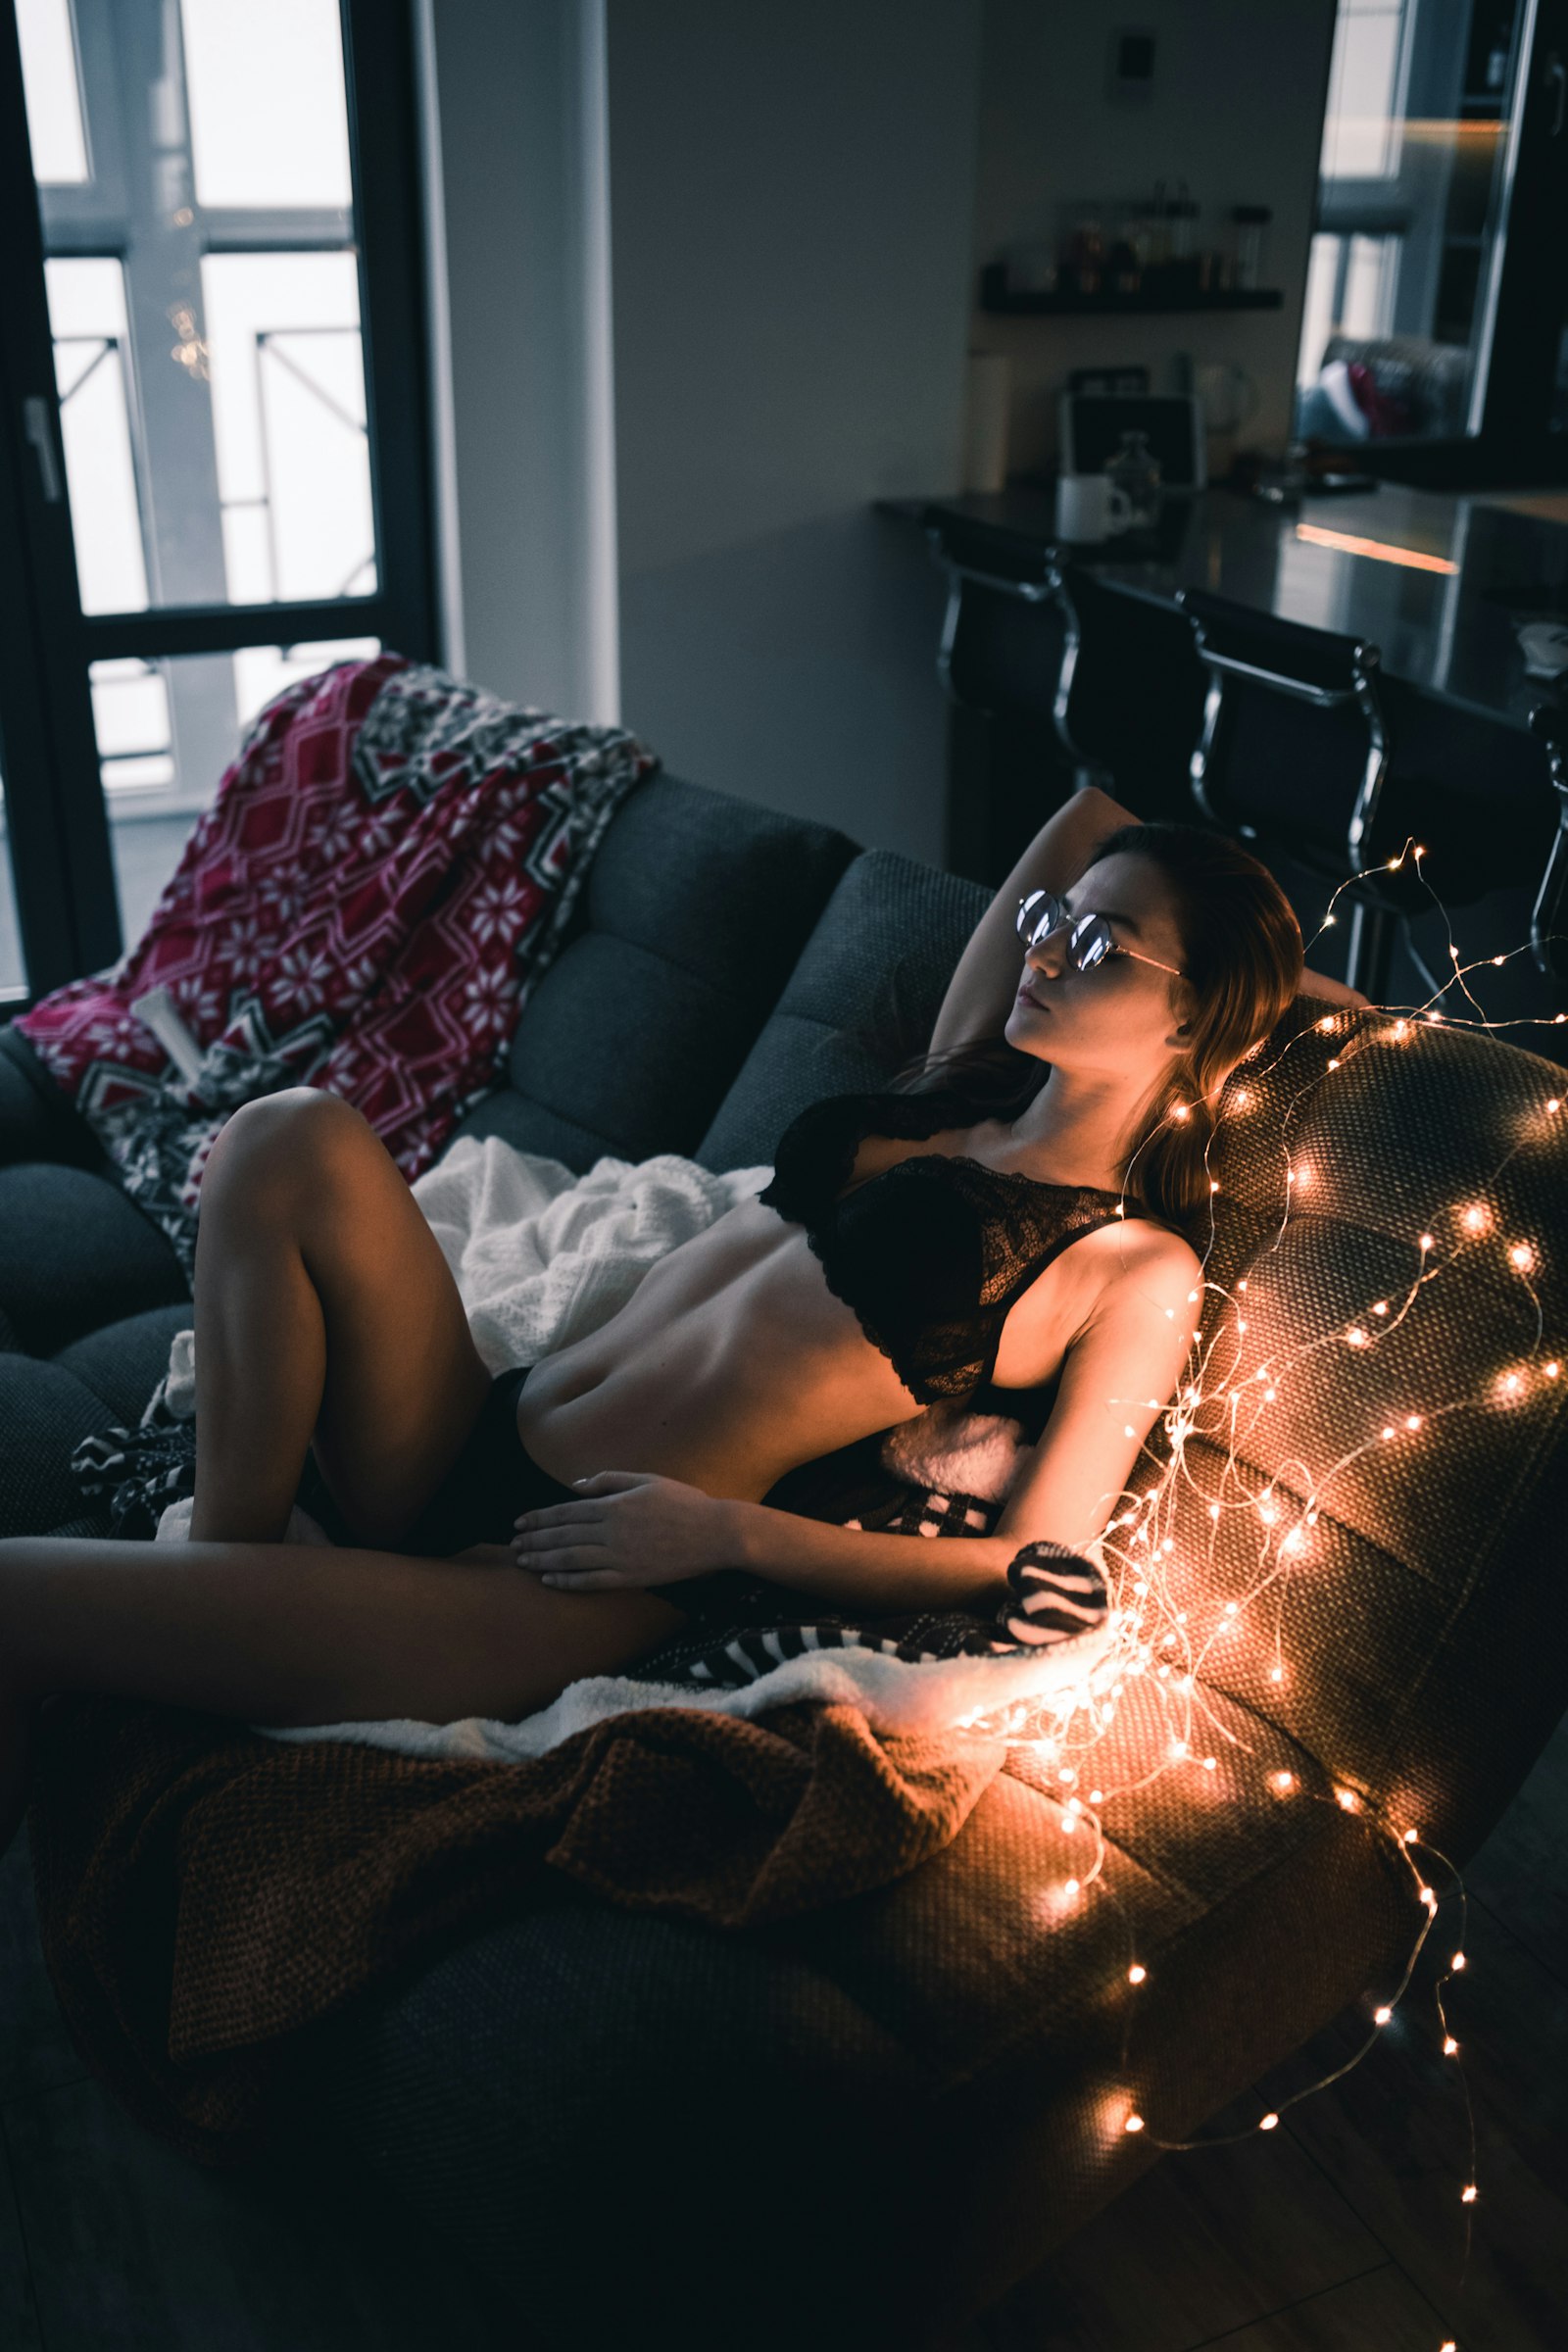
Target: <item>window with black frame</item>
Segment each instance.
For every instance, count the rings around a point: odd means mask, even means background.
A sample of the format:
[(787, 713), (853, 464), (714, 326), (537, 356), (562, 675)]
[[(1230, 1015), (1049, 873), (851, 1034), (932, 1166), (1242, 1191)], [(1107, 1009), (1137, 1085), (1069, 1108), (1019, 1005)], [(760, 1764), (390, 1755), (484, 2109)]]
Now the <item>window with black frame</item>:
[(0, 269), (7, 296), (0, 318), (13, 493), (4, 566), (26, 624), (0, 654), (0, 750), (6, 785), (0, 902), (0, 991), (15, 1001), (104, 963), (137, 936), (248, 721), (289, 680), (389, 644), (416, 657), (433, 654), (420, 324), (416, 115), (407, 11), (354, 0), (274, 0), (251, 10), (220, 0), (0, 0)]

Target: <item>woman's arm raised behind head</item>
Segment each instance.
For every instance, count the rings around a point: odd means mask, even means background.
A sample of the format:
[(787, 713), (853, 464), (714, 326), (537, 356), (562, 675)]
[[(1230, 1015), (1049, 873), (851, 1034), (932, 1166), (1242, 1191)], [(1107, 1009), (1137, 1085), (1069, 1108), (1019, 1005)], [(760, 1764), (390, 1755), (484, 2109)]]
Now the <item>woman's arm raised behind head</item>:
[(1023, 959), (1015, 924), (1018, 899), (1041, 887), (1062, 895), (1082, 875), (1098, 843), (1121, 826), (1141, 821), (1096, 786), (1079, 789), (1046, 822), (1002, 886), (974, 931), (951, 979), (932, 1035), (930, 1052), (941, 1053), (1001, 1032), (1018, 985)]
[[(1097, 787), (1085, 785), (1053, 813), (1020, 858), (976, 927), (952, 976), (933, 1031), (929, 1052), (940, 1054), (1001, 1033), (1021, 976), (1022, 956), (1015, 925), (1018, 900), (1032, 890), (1046, 888), (1060, 896), (1082, 876), (1098, 844), (1121, 826), (1143, 821)], [(1370, 1001), (1359, 992), (1307, 966), (1301, 973), (1300, 993), (1348, 1006), (1365, 1006)]]

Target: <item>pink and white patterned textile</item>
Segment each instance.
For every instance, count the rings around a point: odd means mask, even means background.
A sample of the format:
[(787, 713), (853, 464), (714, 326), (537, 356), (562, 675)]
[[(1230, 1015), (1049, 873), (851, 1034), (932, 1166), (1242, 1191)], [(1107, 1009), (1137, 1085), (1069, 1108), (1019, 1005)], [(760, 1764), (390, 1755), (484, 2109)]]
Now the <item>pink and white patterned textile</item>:
[[(299, 1083), (335, 1093), (360, 1108), (410, 1181), (429, 1165), (461, 1115), (495, 1084), (522, 1004), (554, 954), (600, 837), (628, 790), (659, 763), (649, 749), (619, 728), (581, 726), (498, 700), (432, 667), (390, 654), (338, 665), (284, 691), (259, 715), (193, 834), (140, 942), (113, 967), (58, 989), (15, 1024), (101, 1140), (132, 1198), (164, 1228), (191, 1271), (201, 1173), (220, 1128), (240, 1103)], [(191, 1041), (185, 1073), (132, 1006), (156, 989)]]

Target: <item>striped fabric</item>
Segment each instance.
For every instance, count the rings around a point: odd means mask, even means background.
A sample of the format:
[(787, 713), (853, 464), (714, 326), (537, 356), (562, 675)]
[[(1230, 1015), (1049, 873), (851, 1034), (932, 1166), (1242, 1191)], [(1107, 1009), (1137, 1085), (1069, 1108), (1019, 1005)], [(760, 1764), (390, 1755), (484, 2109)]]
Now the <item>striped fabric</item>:
[[(1008, 1566), (1008, 1595), (989, 1621), (960, 1610), (907, 1612), (855, 1623), (833, 1613), (806, 1621), (794, 1615), (771, 1622), (700, 1629), (680, 1636), (631, 1671), (633, 1679), (736, 1689), (809, 1651), (851, 1648), (881, 1652), (910, 1663), (926, 1663), (965, 1656), (1009, 1656), (1054, 1645), (1067, 1651), (1099, 1651), (1110, 1612), (1107, 1580), (1094, 1563), (1055, 1544), (1042, 1540), (1023, 1546)], [(925, 1496), (925, 1512), (948, 1513), (950, 1497)], [(960, 1511), (951, 1533), (968, 1533)], [(779, 1591), (780, 1602), (800, 1600)]]

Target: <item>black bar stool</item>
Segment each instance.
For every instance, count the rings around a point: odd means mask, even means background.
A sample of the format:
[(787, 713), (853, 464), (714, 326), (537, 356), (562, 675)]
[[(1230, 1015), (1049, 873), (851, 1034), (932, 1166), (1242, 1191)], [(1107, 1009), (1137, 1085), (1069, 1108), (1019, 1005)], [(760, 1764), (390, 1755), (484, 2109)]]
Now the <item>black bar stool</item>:
[(1347, 890), (1351, 911), (1345, 978), (1376, 1001), (1386, 992), (1396, 925), (1412, 904), (1407, 886), (1388, 871), (1388, 860), (1404, 847), (1404, 839), (1379, 847), (1379, 825), (1391, 764), (1389, 729), (1379, 691), (1380, 650), (1365, 640), (1315, 630), (1187, 589), (1179, 597), (1208, 680), (1201, 732), (1191, 761), (1192, 791), (1201, 812), (1216, 826), (1284, 851), (1311, 873)]

